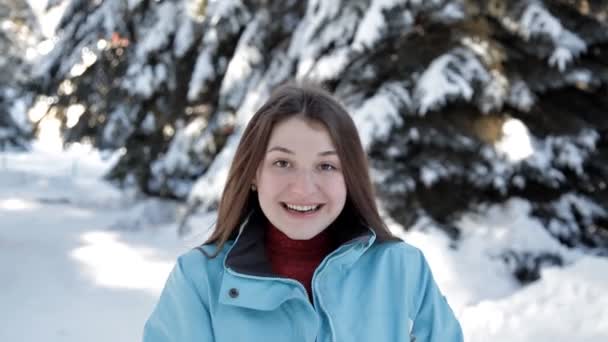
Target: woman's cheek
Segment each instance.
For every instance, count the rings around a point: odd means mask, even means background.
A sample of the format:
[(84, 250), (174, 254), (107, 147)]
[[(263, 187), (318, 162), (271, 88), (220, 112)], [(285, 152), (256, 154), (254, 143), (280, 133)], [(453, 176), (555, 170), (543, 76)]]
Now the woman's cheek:
[(321, 181), (323, 185), (324, 188), (329, 189), (330, 189), (335, 192), (345, 192), (345, 183), (343, 178), (341, 174), (337, 174), (328, 175), (324, 177), (322, 177)]

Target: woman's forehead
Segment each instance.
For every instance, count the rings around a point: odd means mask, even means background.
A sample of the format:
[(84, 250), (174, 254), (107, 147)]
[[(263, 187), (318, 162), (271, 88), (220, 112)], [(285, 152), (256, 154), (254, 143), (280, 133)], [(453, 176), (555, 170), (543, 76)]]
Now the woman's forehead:
[(294, 117), (276, 124), (271, 133), (268, 145), (267, 152), (275, 150), (286, 152), (285, 149), (291, 152), (306, 151), (321, 152), (334, 151), (335, 149), (332, 139), (328, 131), (323, 124), (315, 121), (307, 120), (298, 117)]

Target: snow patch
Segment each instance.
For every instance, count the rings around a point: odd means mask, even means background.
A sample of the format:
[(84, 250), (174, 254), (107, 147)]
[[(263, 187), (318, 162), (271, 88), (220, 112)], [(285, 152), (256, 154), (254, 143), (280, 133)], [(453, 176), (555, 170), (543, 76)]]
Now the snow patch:
[(175, 202), (161, 199), (149, 198), (150, 199), (145, 199), (134, 205), (125, 214), (120, 217), (112, 224), (111, 228), (118, 230), (127, 230), (132, 231), (152, 228), (156, 228), (161, 225), (174, 224), (178, 216), (179, 205)]
[(485, 301), (463, 310), (460, 318), (466, 341), (477, 342), (494, 341), (498, 342), (517, 341), (605, 341), (608, 337), (608, 313), (605, 309), (608, 305), (608, 297), (604, 295), (608, 286), (608, 274), (598, 271), (608, 269), (608, 259), (587, 256), (564, 268), (551, 268), (543, 270), (541, 280), (528, 286), (508, 297), (495, 301)]
[(497, 151), (502, 155), (506, 156), (510, 162), (518, 162), (532, 155), (534, 151), (532, 144), (532, 139), (529, 130), (521, 120), (513, 118), (509, 118), (502, 124), (502, 137), (494, 145)]

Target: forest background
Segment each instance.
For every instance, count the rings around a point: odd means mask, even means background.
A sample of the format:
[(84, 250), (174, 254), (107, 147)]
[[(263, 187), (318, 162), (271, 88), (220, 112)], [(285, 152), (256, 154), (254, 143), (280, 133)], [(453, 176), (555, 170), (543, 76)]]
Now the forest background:
[[(165, 278), (168, 266), (184, 245), (203, 241), (214, 213), (234, 150), (247, 121), (275, 87), (290, 80), (311, 80), (325, 87), (346, 106), (356, 123), (369, 156), (380, 207), (393, 232), (425, 251), (442, 290), (460, 317), (468, 341), (546, 341), (553, 340), (604, 341), (608, 336), (608, 305), (604, 295), (608, 286), (608, 1), (566, 0), (477, 1), (473, 0), (324, 0), (299, 1), (237, 0), (0, 0), (0, 171), (3, 176), (0, 203), (0, 246), (31, 245), (34, 238), (77, 225), (65, 212), (74, 209), (91, 211), (91, 221), (76, 229), (94, 228), (128, 242), (143, 259), (153, 250), (164, 263), (146, 287), (150, 293), (129, 323), (116, 330), (135, 337)], [(0, 333), (1, 340), (20, 340), (25, 317), (63, 314), (39, 332), (63, 342), (91, 330), (64, 326), (76, 314), (46, 301), (49, 310), (33, 313), (18, 298), (39, 298), (16, 284), (32, 282), (17, 261), (6, 263), (6, 279), (22, 279), (5, 285), (4, 297), (23, 311), (14, 329)], [(98, 243), (108, 236), (77, 231)], [(100, 305), (121, 305), (110, 294)], [(145, 253), (133, 246), (133, 239), (148, 245)], [(7, 248), (1, 258), (15, 258), (15, 251)], [(15, 316), (2, 304), (0, 317)], [(106, 259), (117, 250), (108, 248), (100, 252)], [(44, 225), (45, 213), (57, 223)], [(57, 292), (41, 296), (65, 298)], [(65, 258), (51, 267), (66, 266)], [(556, 316), (566, 322), (555, 325)]]

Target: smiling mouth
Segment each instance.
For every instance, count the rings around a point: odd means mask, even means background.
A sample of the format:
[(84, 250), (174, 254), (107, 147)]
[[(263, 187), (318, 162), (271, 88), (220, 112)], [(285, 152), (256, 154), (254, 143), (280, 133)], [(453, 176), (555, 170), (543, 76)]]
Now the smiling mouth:
[(318, 210), (324, 206), (324, 204), (310, 205), (304, 205), (306, 206), (288, 204), (283, 202), (281, 202), (281, 204), (286, 210), (299, 213), (310, 213), (318, 211)]

